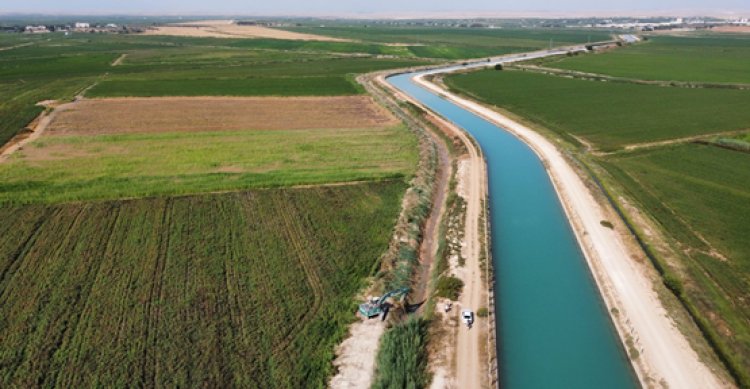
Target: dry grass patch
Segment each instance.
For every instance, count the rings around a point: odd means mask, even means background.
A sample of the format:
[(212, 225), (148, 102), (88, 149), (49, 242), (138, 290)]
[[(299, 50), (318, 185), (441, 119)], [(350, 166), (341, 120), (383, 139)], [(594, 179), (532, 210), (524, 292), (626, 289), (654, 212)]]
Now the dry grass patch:
[(277, 29), (260, 26), (250, 26), (238, 25), (230, 21), (218, 21), (202, 21), (177, 24), (153, 28), (146, 31), (144, 35), (161, 35), (195, 37), (232, 38), (265, 38), (290, 40), (319, 41), (346, 42), (351, 40), (304, 33), (299, 33)]
[(267, 97), (234, 98), (220, 97), (206, 97), (192, 98), (180, 97), (158, 98), (123, 98), (82, 100), (60, 115), (50, 126), (48, 135), (83, 135), (139, 133), (257, 130), (332, 129), (347, 128), (373, 128), (390, 127), (399, 123), (393, 116), (366, 96), (341, 96), (337, 97), (295, 97), (291, 98)]

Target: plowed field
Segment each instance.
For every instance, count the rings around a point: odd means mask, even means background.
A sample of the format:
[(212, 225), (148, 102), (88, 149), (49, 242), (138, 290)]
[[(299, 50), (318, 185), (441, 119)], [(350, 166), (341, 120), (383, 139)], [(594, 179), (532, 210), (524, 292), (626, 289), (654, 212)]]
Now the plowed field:
[(121, 98), (84, 100), (77, 103), (67, 111), (60, 114), (58, 118), (51, 126), (48, 134), (100, 134), (245, 130), (367, 128), (397, 125), (396, 119), (366, 96), (339, 96), (335, 97), (304, 97), (282, 98), (271, 97), (247, 98), (209, 97), (183, 98), (179, 97), (159, 98)]

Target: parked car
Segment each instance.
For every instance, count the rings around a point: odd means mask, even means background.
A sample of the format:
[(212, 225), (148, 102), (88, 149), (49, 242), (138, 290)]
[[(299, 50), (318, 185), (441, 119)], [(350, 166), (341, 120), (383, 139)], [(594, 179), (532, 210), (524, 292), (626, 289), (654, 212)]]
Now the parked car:
[(462, 311), (461, 315), (462, 321), (467, 325), (470, 329), (472, 325), (474, 320), (474, 315), (473, 311), (466, 309)]

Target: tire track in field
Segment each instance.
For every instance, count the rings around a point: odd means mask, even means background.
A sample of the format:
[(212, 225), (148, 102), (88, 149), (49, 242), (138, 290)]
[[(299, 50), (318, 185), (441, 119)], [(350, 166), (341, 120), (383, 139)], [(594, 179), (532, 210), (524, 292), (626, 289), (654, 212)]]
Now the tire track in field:
[[(84, 282), (82, 289), (75, 297), (74, 301), (70, 303), (69, 308), (70, 312), (68, 324), (63, 332), (59, 334), (55, 342), (55, 347), (50, 350), (50, 360), (55, 361), (58, 353), (63, 347), (67, 340), (72, 341), (78, 332), (82, 317), (90, 307), (91, 301), (89, 297), (94, 286), (99, 278), (102, 265), (111, 248), (111, 244), (115, 231), (115, 227), (120, 220), (121, 214), (121, 206), (115, 206), (113, 211), (110, 207), (108, 214), (114, 212), (115, 214), (114, 218), (106, 224), (106, 240), (103, 240), (104, 246), (101, 252), (97, 247), (94, 251), (102, 255), (99, 259), (93, 259), (93, 265), (86, 276), (81, 278)], [(67, 359), (64, 365), (45, 373), (43, 382), (47, 382), (51, 387), (57, 386), (57, 382), (61, 374), (70, 373), (65, 367), (70, 366), (71, 361), (78, 362), (81, 348), (84, 343), (79, 343), (75, 354)], [(68, 374), (63, 376), (63, 380), (67, 379), (72, 380), (76, 376)], [(76, 310), (76, 306), (83, 301), (83, 306), (80, 310)], [(46, 378), (51, 374), (49, 380)], [(64, 386), (71, 387), (69, 384)]]
[[(144, 345), (143, 356), (141, 366), (141, 383), (142, 387), (156, 387), (157, 360), (155, 354), (156, 352), (159, 320), (158, 303), (156, 308), (153, 300), (160, 297), (161, 293), (165, 267), (169, 248), (171, 232), (173, 200), (168, 198), (165, 203), (160, 229), (164, 233), (161, 237), (153, 271), (154, 277), (149, 293), (149, 297), (145, 304), (145, 316)], [(149, 372), (149, 366), (153, 367), (150, 375)], [(150, 337), (153, 337), (153, 341), (149, 343)], [(152, 355), (149, 356), (150, 349)]]
[(12, 277), (26, 255), (31, 248), (35, 243), (37, 238), (41, 231), (44, 224), (51, 219), (54, 212), (46, 209), (42, 217), (39, 217), (31, 231), (31, 232), (19, 246), (15, 253), (12, 254), (13, 259), (8, 264), (5, 268), (0, 270), (0, 301), (2, 301), (2, 297), (4, 294), (6, 285), (10, 280), (6, 280), (6, 277)]
[[(70, 241), (73, 234), (80, 226), (84, 212), (84, 207), (78, 207), (75, 211), (72, 220), (69, 224), (64, 236), (48, 256), (49, 257), (59, 258), (61, 253)], [(29, 344), (29, 340), (26, 339), (16, 359), (19, 362), (10, 367), (5, 375), (13, 382), (16, 372), (27, 359)], [(33, 249), (36, 239), (43, 229), (41, 227), (35, 232), (33, 241), (28, 242), (27, 247), (18, 261), (19, 265), (13, 272), (7, 281), (6, 286), (10, 283), (13, 277), (18, 274), (18, 268), (28, 253)], [(29, 328), (36, 328), (39, 319), (46, 308), (46, 303), (38, 303), (35, 309), (35, 313), (31, 317), (35, 318), (33, 323), (27, 323), (26, 335), (31, 335)], [(36, 301), (49, 301), (50, 288), (47, 288), (38, 295)], [(0, 297), (0, 306), (5, 306), (7, 297), (6, 294), (7, 289), (4, 288)], [(63, 214), (65, 209), (58, 206), (52, 214)], [(52, 220), (52, 217), (45, 220)]]
[[(113, 245), (113, 238), (116, 232), (116, 228), (121, 221), (122, 211), (122, 205), (118, 203), (114, 203), (114, 219), (110, 221), (107, 230), (107, 237), (101, 257), (96, 265), (96, 271), (91, 273), (95, 275), (92, 282), (87, 287), (85, 293), (85, 299), (81, 297), (79, 300), (84, 301), (83, 307), (78, 313), (73, 321), (73, 330), (71, 333), (71, 343), (75, 338), (76, 334), (84, 332), (86, 330), (80, 327), (86, 322), (79, 320), (90, 311), (92, 302), (90, 296), (93, 289), (100, 281), (101, 273), (101, 269), (105, 261), (111, 260)], [(75, 352), (71, 354), (67, 361), (67, 365), (74, 366), (79, 363), (84, 342), (82, 340), (75, 348)], [(81, 377), (74, 375), (68, 374), (60, 378), (63, 380), (62, 387), (75, 387), (81, 384), (75, 385), (72, 382)], [(58, 376), (53, 379), (53, 385), (57, 385)], [(92, 278), (88, 276), (86, 279)]]
[(299, 261), (305, 273), (313, 292), (313, 302), (303, 317), (296, 322), (276, 347), (274, 347), (272, 354), (276, 355), (287, 350), (294, 338), (294, 336), (320, 310), (324, 292), (324, 288), (316, 269), (315, 262), (310, 256), (308, 249), (301, 244), (299, 240), (305, 236), (298, 220), (289, 212), (288, 205), (283, 202), (277, 195), (273, 200), (285, 226), (285, 233), (296, 252), (295, 256)]

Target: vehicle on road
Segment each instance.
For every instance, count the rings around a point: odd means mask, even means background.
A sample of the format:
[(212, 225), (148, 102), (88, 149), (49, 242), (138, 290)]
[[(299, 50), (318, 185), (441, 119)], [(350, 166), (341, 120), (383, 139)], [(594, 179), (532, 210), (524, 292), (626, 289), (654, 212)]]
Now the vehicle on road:
[(474, 320), (474, 315), (473, 311), (466, 309), (462, 311), (461, 315), (462, 321), (466, 324), (469, 329), (472, 325)]

